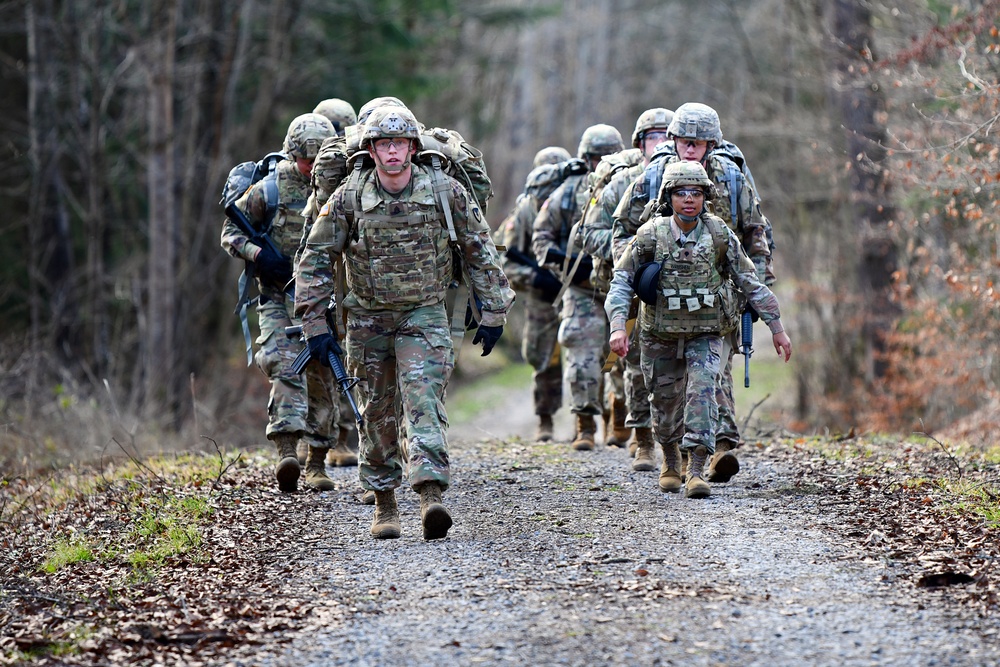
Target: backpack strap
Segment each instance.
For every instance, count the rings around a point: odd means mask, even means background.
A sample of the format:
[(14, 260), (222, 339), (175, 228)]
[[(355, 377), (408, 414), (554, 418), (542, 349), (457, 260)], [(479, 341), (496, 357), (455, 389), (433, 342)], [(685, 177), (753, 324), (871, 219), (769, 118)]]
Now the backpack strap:
[[(239, 294), (236, 313), (239, 317), (244, 338), (247, 357), (247, 366), (251, 366), (253, 359), (253, 348), (247, 312), (250, 304), (258, 299), (250, 299), (249, 292), (255, 273), (255, 265), (248, 260), (238, 281)], [(265, 203), (265, 217), (262, 235), (269, 234), (278, 209), (279, 201), (279, 192), (277, 184), (276, 171), (272, 168), (261, 181), (260, 185)]]

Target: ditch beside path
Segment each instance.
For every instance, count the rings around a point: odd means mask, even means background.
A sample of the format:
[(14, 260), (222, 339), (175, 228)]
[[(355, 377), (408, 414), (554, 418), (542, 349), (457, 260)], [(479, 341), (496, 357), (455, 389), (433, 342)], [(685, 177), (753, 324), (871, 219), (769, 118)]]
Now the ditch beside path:
[[(475, 439), (456, 427), (452, 440), (453, 485), (444, 498), (456, 521), (447, 539), (427, 543), (421, 538), (417, 495), (406, 489), (400, 493), (403, 535), (399, 540), (375, 541), (367, 535), (373, 509), (355, 501), (356, 471), (333, 470), (340, 490), (318, 495), (301, 528), (301, 540), (284, 546), (281, 571), (295, 573), (290, 587), (317, 600), (309, 631), (288, 638), (278, 631), (267, 645), (236, 648), (220, 665), (768, 665), (1000, 665), (1000, 651), (995, 618), (980, 618), (936, 593), (918, 590), (898, 576), (891, 560), (872, 558), (859, 541), (845, 539), (843, 528), (856, 508), (791, 475), (781, 453), (767, 448), (741, 448), (742, 472), (727, 485), (716, 485), (709, 500), (691, 500), (658, 492), (655, 473), (632, 473), (624, 450), (601, 447), (592, 452), (573, 452), (566, 442), (540, 446), (515, 439)], [(490, 430), (525, 419), (496, 405)]]

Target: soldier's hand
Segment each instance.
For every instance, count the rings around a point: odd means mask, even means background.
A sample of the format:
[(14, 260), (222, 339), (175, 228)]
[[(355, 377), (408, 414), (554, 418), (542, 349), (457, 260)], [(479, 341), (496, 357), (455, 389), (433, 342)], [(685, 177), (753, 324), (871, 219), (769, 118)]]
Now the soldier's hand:
[(610, 347), (618, 356), (623, 358), (628, 354), (629, 346), (628, 334), (625, 328), (612, 333), (610, 339)]
[(786, 363), (790, 359), (792, 352), (792, 345), (790, 339), (786, 333), (782, 331), (783, 332), (772, 334), (772, 340), (775, 348), (779, 356), (783, 356)]
[(481, 356), (488, 356), (502, 335), (503, 330), (503, 326), (481, 326), (478, 329), (472, 341), (473, 345), (478, 344), (481, 340), (483, 344), (483, 351)]
[(340, 345), (333, 335), (327, 332), (307, 339), (307, 343), (310, 350), (311, 359), (315, 359), (325, 366), (330, 367), (329, 354), (332, 353), (338, 356), (343, 356), (343, 351)]
[(579, 285), (588, 280), (591, 276), (593, 265), (592, 257), (589, 255), (584, 255), (579, 264), (572, 278), (572, 283), (575, 285)]
[(277, 253), (268, 246), (264, 246), (254, 259), (258, 273), (264, 281), (277, 286), (284, 287), (292, 278), (292, 269), (290, 259)]

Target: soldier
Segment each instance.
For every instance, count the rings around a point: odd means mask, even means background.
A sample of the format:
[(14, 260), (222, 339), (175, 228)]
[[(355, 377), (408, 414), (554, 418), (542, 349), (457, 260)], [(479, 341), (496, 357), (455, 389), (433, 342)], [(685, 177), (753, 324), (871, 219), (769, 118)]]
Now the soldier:
[(704, 478), (704, 464), (715, 448), (719, 417), (717, 388), (724, 337), (734, 329), (740, 314), (734, 282), (771, 330), (774, 347), (787, 363), (792, 353), (791, 342), (782, 327), (777, 299), (761, 281), (735, 233), (719, 218), (706, 211), (705, 202), (714, 199), (714, 186), (701, 163), (685, 161), (671, 164), (664, 170), (662, 190), (664, 202), (653, 220), (643, 225), (617, 262), (606, 306), (611, 325), (610, 347), (621, 356), (627, 355), (630, 343), (625, 328), (634, 288), (641, 301), (639, 317), (641, 364), (651, 395), (654, 437), (664, 453), (658, 487), (666, 493), (681, 490), (680, 447), (688, 452), (690, 462), (686, 473), (685, 496), (700, 499), (711, 495), (711, 488)]
[[(538, 264), (561, 274), (565, 263), (577, 267), (568, 278), (572, 285), (563, 296), (558, 342), (566, 351), (564, 378), (570, 386), (571, 412), (576, 415), (576, 435), (572, 445), (575, 450), (592, 450), (595, 445), (596, 422), (594, 416), (603, 414), (602, 379), (603, 362), (606, 356), (607, 322), (603, 310), (603, 296), (599, 296), (590, 280), (592, 263), (588, 254), (578, 258), (573, 254), (576, 250), (574, 224), (579, 221), (589, 194), (586, 173), (568, 177), (544, 202), (534, 222), (532, 245)], [(577, 154), (592, 171), (603, 156), (621, 151), (624, 147), (620, 132), (610, 125), (599, 124), (587, 128), (581, 138)]]
[(566, 148), (551, 146), (538, 151), (534, 159), (533, 169), (528, 175), (523, 193), (519, 195), (512, 211), (501, 225), (503, 243), (507, 249), (504, 261), (504, 271), (514, 289), (523, 296), (525, 320), (522, 338), (522, 356), (533, 368), (533, 395), (535, 412), (539, 420), (536, 441), (547, 442), (553, 439), (553, 416), (562, 404), (562, 367), (558, 345), (556, 340), (559, 323), (557, 314), (551, 305), (561, 286), (559, 279), (550, 271), (540, 266), (533, 259), (531, 247), (533, 224), (541, 204), (563, 180), (563, 174), (570, 165), (564, 165), (571, 157)]
[[(641, 223), (648, 219), (654, 207), (668, 202), (649, 202), (656, 199), (665, 166), (678, 160), (702, 163), (719, 194), (714, 211), (737, 235), (757, 270), (758, 277), (766, 286), (773, 284), (771, 231), (770, 222), (761, 214), (758, 197), (740, 151), (734, 144), (724, 141), (718, 113), (709, 106), (698, 103), (686, 103), (677, 108), (668, 130), (671, 143), (661, 146), (646, 172), (635, 181), (615, 212), (615, 228), (613, 232), (613, 253), (619, 254)], [(718, 397), (720, 424), (717, 434), (716, 453), (709, 467), (709, 482), (725, 483), (740, 470), (735, 451), (740, 442), (733, 395), (732, 361), (737, 345), (735, 332), (724, 338), (723, 370), (719, 377)]]
[[(333, 430), (338, 411), (334, 397), (334, 382), (330, 370), (313, 364), (301, 375), (293, 375), (289, 368), (304, 343), (286, 337), (284, 328), (292, 324), (293, 299), (284, 290), (292, 276), (291, 257), (298, 247), (303, 231), (302, 211), (309, 193), (309, 182), (313, 161), (323, 140), (334, 135), (334, 128), (323, 115), (309, 113), (294, 118), (284, 139), (284, 151), (291, 159), (278, 162), (273, 182), (266, 178), (249, 188), (236, 204), (259, 229), (268, 228), (269, 207), (273, 214), (269, 234), (280, 254), (251, 242), (228, 218), (222, 230), (221, 244), (232, 256), (255, 262), (260, 294), (258, 309), (260, 333), (255, 361), (270, 380), (271, 386), (266, 434), (274, 442), (280, 459), (274, 472), (281, 492), (296, 492), (301, 469), (296, 453), (296, 444), (301, 439), (307, 448), (306, 481), (319, 490), (333, 490), (334, 484), (325, 472), (325, 458), (333, 440)], [(276, 210), (269, 206), (267, 190), (270, 184), (276, 186), (278, 197)]]
[[(348, 293), (343, 304), (348, 313), (347, 344), (352, 363), (367, 379), (368, 396), (364, 408), (364, 436), (361, 440), (359, 472), (363, 487), (375, 491), (375, 512), (370, 532), (375, 539), (398, 538), (402, 529), (394, 491), (402, 483), (403, 467), (393, 402), (399, 393), (409, 441), (409, 483), (419, 494), (424, 539), (444, 538), (453, 521), (441, 499), (450, 482), (444, 394), (455, 361), (445, 296), (453, 277), (455, 251), (481, 303), (481, 321), (472, 343), (483, 342), (483, 355), (489, 354), (499, 339), (514, 296), (501, 269), (499, 256), (479, 207), (461, 184), (438, 169), (413, 163), (413, 157), (421, 147), (420, 129), (411, 112), (403, 107), (381, 107), (373, 111), (363, 127), (361, 145), (375, 165), (352, 173), (322, 208), (306, 242), (296, 276), (296, 308), (314, 356), (325, 360), (328, 351), (341, 348), (326, 326), (325, 315), (334, 285), (334, 257), (343, 253)], [(446, 202), (434, 196), (440, 190)]]
[[(629, 184), (643, 173), (657, 147), (667, 139), (667, 129), (673, 117), (673, 112), (665, 108), (652, 108), (643, 112), (637, 119), (632, 136), (632, 150), (619, 153), (622, 157), (608, 178), (607, 185), (592, 194), (592, 201), (583, 220), (583, 250), (594, 256), (596, 285), (606, 296), (614, 263), (611, 249), (613, 214)], [(635, 455), (630, 467), (637, 472), (655, 470), (655, 457), (647, 392), (639, 363), (639, 345), (633, 345), (627, 359), (619, 358), (609, 373), (613, 443), (622, 446), (629, 440), (630, 429), (635, 428), (635, 448), (629, 452)], [(606, 165), (603, 161), (597, 171), (598, 175)], [(631, 159), (623, 158), (631, 153)]]
[(354, 125), (358, 122), (358, 117), (352, 105), (344, 100), (337, 98), (330, 98), (320, 102), (312, 112), (325, 116), (332, 124), (338, 136), (343, 136), (346, 127)]

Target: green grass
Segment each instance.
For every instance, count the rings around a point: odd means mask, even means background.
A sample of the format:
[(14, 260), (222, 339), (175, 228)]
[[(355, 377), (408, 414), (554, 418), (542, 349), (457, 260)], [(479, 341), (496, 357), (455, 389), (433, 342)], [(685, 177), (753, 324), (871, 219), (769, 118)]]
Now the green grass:
[(95, 557), (93, 546), (83, 539), (78, 538), (54, 541), (50, 554), (42, 564), (40, 569), (45, 572), (51, 574), (69, 565), (76, 563), (93, 561)]

